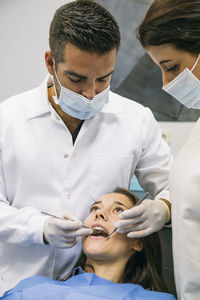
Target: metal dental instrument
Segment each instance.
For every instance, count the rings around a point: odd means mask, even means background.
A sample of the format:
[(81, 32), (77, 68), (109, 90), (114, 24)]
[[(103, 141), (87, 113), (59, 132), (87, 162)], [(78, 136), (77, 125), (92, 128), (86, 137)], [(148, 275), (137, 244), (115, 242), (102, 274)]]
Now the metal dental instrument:
[[(149, 192), (145, 193), (144, 196), (133, 206), (135, 207), (139, 205), (143, 202), (143, 199), (144, 201), (149, 194)], [(116, 232), (118, 228), (114, 228), (114, 230), (106, 237), (108, 238), (115, 232)]]
[(138, 206), (139, 205), (144, 201), (142, 200), (145, 200), (149, 194), (149, 192), (148, 192), (144, 194), (142, 198), (138, 201), (134, 207)]
[[(41, 213), (55, 218), (62, 220), (66, 220), (67, 222), (67, 220), (74, 221), (74, 220), (67, 218), (58, 217), (58, 216), (45, 212), (42, 211)], [(82, 227), (87, 229), (91, 229), (91, 228), (85, 225), (82, 225)]]

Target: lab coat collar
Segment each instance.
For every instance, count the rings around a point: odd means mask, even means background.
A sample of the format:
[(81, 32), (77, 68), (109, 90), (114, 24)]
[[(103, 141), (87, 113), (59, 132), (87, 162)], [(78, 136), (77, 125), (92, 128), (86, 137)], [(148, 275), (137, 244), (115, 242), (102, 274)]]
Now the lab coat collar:
[[(27, 118), (34, 118), (46, 113), (50, 113), (51, 111), (51, 105), (48, 99), (48, 90), (47, 88), (52, 81), (50, 76), (48, 75), (39, 87), (35, 89), (33, 95), (32, 93), (32, 97), (34, 97), (34, 100), (30, 102), (28, 106), (27, 107)], [(123, 106), (118, 102), (116, 98), (120, 98), (122, 97), (110, 91), (109, 94), (109, 100), (102, 109), (95, 117), (99, 116), (103, 113), (109, 114), (113, 114), (120, 113), (124, 111)]]
[(33, 101), (30, 101), (27, 107), (27, 118), (34, 118), (46, 113), (50, 113), (50, 104), (48, 98), (48, 90), (47, 88), (50, 81), (50, 76), (48, 75), (39, 87), (33, 90), (33, 93), (30, 95), (34, 98)]

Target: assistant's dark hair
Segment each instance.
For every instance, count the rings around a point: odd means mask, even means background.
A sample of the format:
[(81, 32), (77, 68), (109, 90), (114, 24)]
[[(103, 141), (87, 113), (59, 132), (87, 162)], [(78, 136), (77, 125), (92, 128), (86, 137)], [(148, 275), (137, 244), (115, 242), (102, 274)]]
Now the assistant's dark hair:
[(102, 6), (91, 0), (78, 0), (66, 4), (62, 6), (56, 11), (50, 26), (49, 39), (50, 48), (57, 63), (63, 61), (63, 56), (65, 44), (70, 43), (84, 51), (103, 54), (115, 48), (118, 50), (120, 43), (120, 35), (119, 26), (111, 14)]
[(149, 46), (156, 46), (165, 44), (169, 43), (176, 47), (177, 49), (185, 51), (190, 53), (196, 55), (200, 53), (200, 0), (155, 0), (150, 7), (147, 12), (142, 22), (137, 29), (137, 37), (141, 43), (144, 48), (146, 48)]
[[(144, 238), (140, 239), (143, 245), (143, 250), (139, 252), (136, 252), (131, 256), (126, 265), (122, 280), (123, 283), (130, 283), (139, 284), (145, 288), (145, 289), (149, 289), (153, 291), (168, 292), (167, 287), (164, 281), (162, 273), (162, 264), (161, 245), (158, 233), (154, 233)], [(116, 188), (113, 193), (118, 193), (124, 195), (130, 199), (133, 203), (134, 206), (139, 200), (135, 195), (128, 190), (121, 188)], [(84, 270), (87, 258), (86, 255), (82, 252), (75, 266), (81, 266)]]

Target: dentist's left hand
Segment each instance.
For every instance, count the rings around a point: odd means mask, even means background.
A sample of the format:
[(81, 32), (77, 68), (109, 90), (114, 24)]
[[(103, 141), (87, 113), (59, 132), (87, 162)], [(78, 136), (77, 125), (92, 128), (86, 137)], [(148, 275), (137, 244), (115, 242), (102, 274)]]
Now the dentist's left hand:
[(80, 236), (86, 236), (91, 234), (92, 233), (92, 229), (83, 228), (82, 225), (83, 225), (81, 221), (77, 220), (71, 213), (66, 212), (58, 216), (62, 218), (67, 220), (62, 220), (57, 218), (51, 217), (48, 218), (44, 225), (43, 235), (45, 244), (49, 244), (55, 247), (60, 248), (70, 248), (74, 246), (77, 242), (77, 237)]
[(144, 237), (158, 231), (169, 221), (170, 217), (170, 212), (168, 207), (166, 203), (159, 199), (152, 200), (146, 199), (138, 206), (132, 208), (121, 213), (119, 216), (121, 220), (114, 224), (117, 229), (118, 227), (117, 233), (128, 233), (127, 236), (131, 238), (139, 238)]

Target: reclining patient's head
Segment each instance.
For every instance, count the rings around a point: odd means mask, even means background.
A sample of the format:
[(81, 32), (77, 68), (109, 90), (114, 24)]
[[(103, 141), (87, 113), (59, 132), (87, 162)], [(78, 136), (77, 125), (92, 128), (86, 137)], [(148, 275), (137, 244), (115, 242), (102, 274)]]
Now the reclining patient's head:
[(83, 252), (79, 260), (76, 265), (81, 265), (86, 272), (95, 272), (96, 274), (112, 281), (124, 283), (135, 283), (140, 284), (145, 288), (158, 291), (166, 291), (166, 286), (162, 277), (161, 264), (161, 248), (158, 235), (155, 233), (147, 237), (140, 239), (136, 239), (128, 238), (126, 234), (120, 234), (116, 232), (110, 237), (107, 236), (114, 230), (114, 223), (119, 220), (119, 214), (125, 210), (132, 208), (138, 201), (137, 197), (128, 190), (118, 188), (112, 193), (106, 194), (99, 198), (100, 199), (91, 206), (89, 215), (85, 220), (84, 224), (93, 228), (94, 232), (91, 236), (83, 237), (82, 241), (83, 247)]
[(108, 236), (114, 229), (114, 223), (119, 220), (119, 214), (125, 210), (129, 209), (133, 207), (133, 202), (126, 196), (122, 194), (118, 193), (109, 193), (111, 194), (106, 194), (99, 198), (99, 200), (93, 204), (90, 208), (90, 212), (89, 216), (85, 220), (84, 224), (90, 227), (94, 230), (92, 235), (87, 237), (83, 239), (83, 249), (89, 261), (97, 261), (113, 263), (124, 265), (124, 266), (135, 251), (141, 251), (143, 247), (141, 240), (128, 238), (126, 234), (118, 234), (116, 231), (109, 239)]

